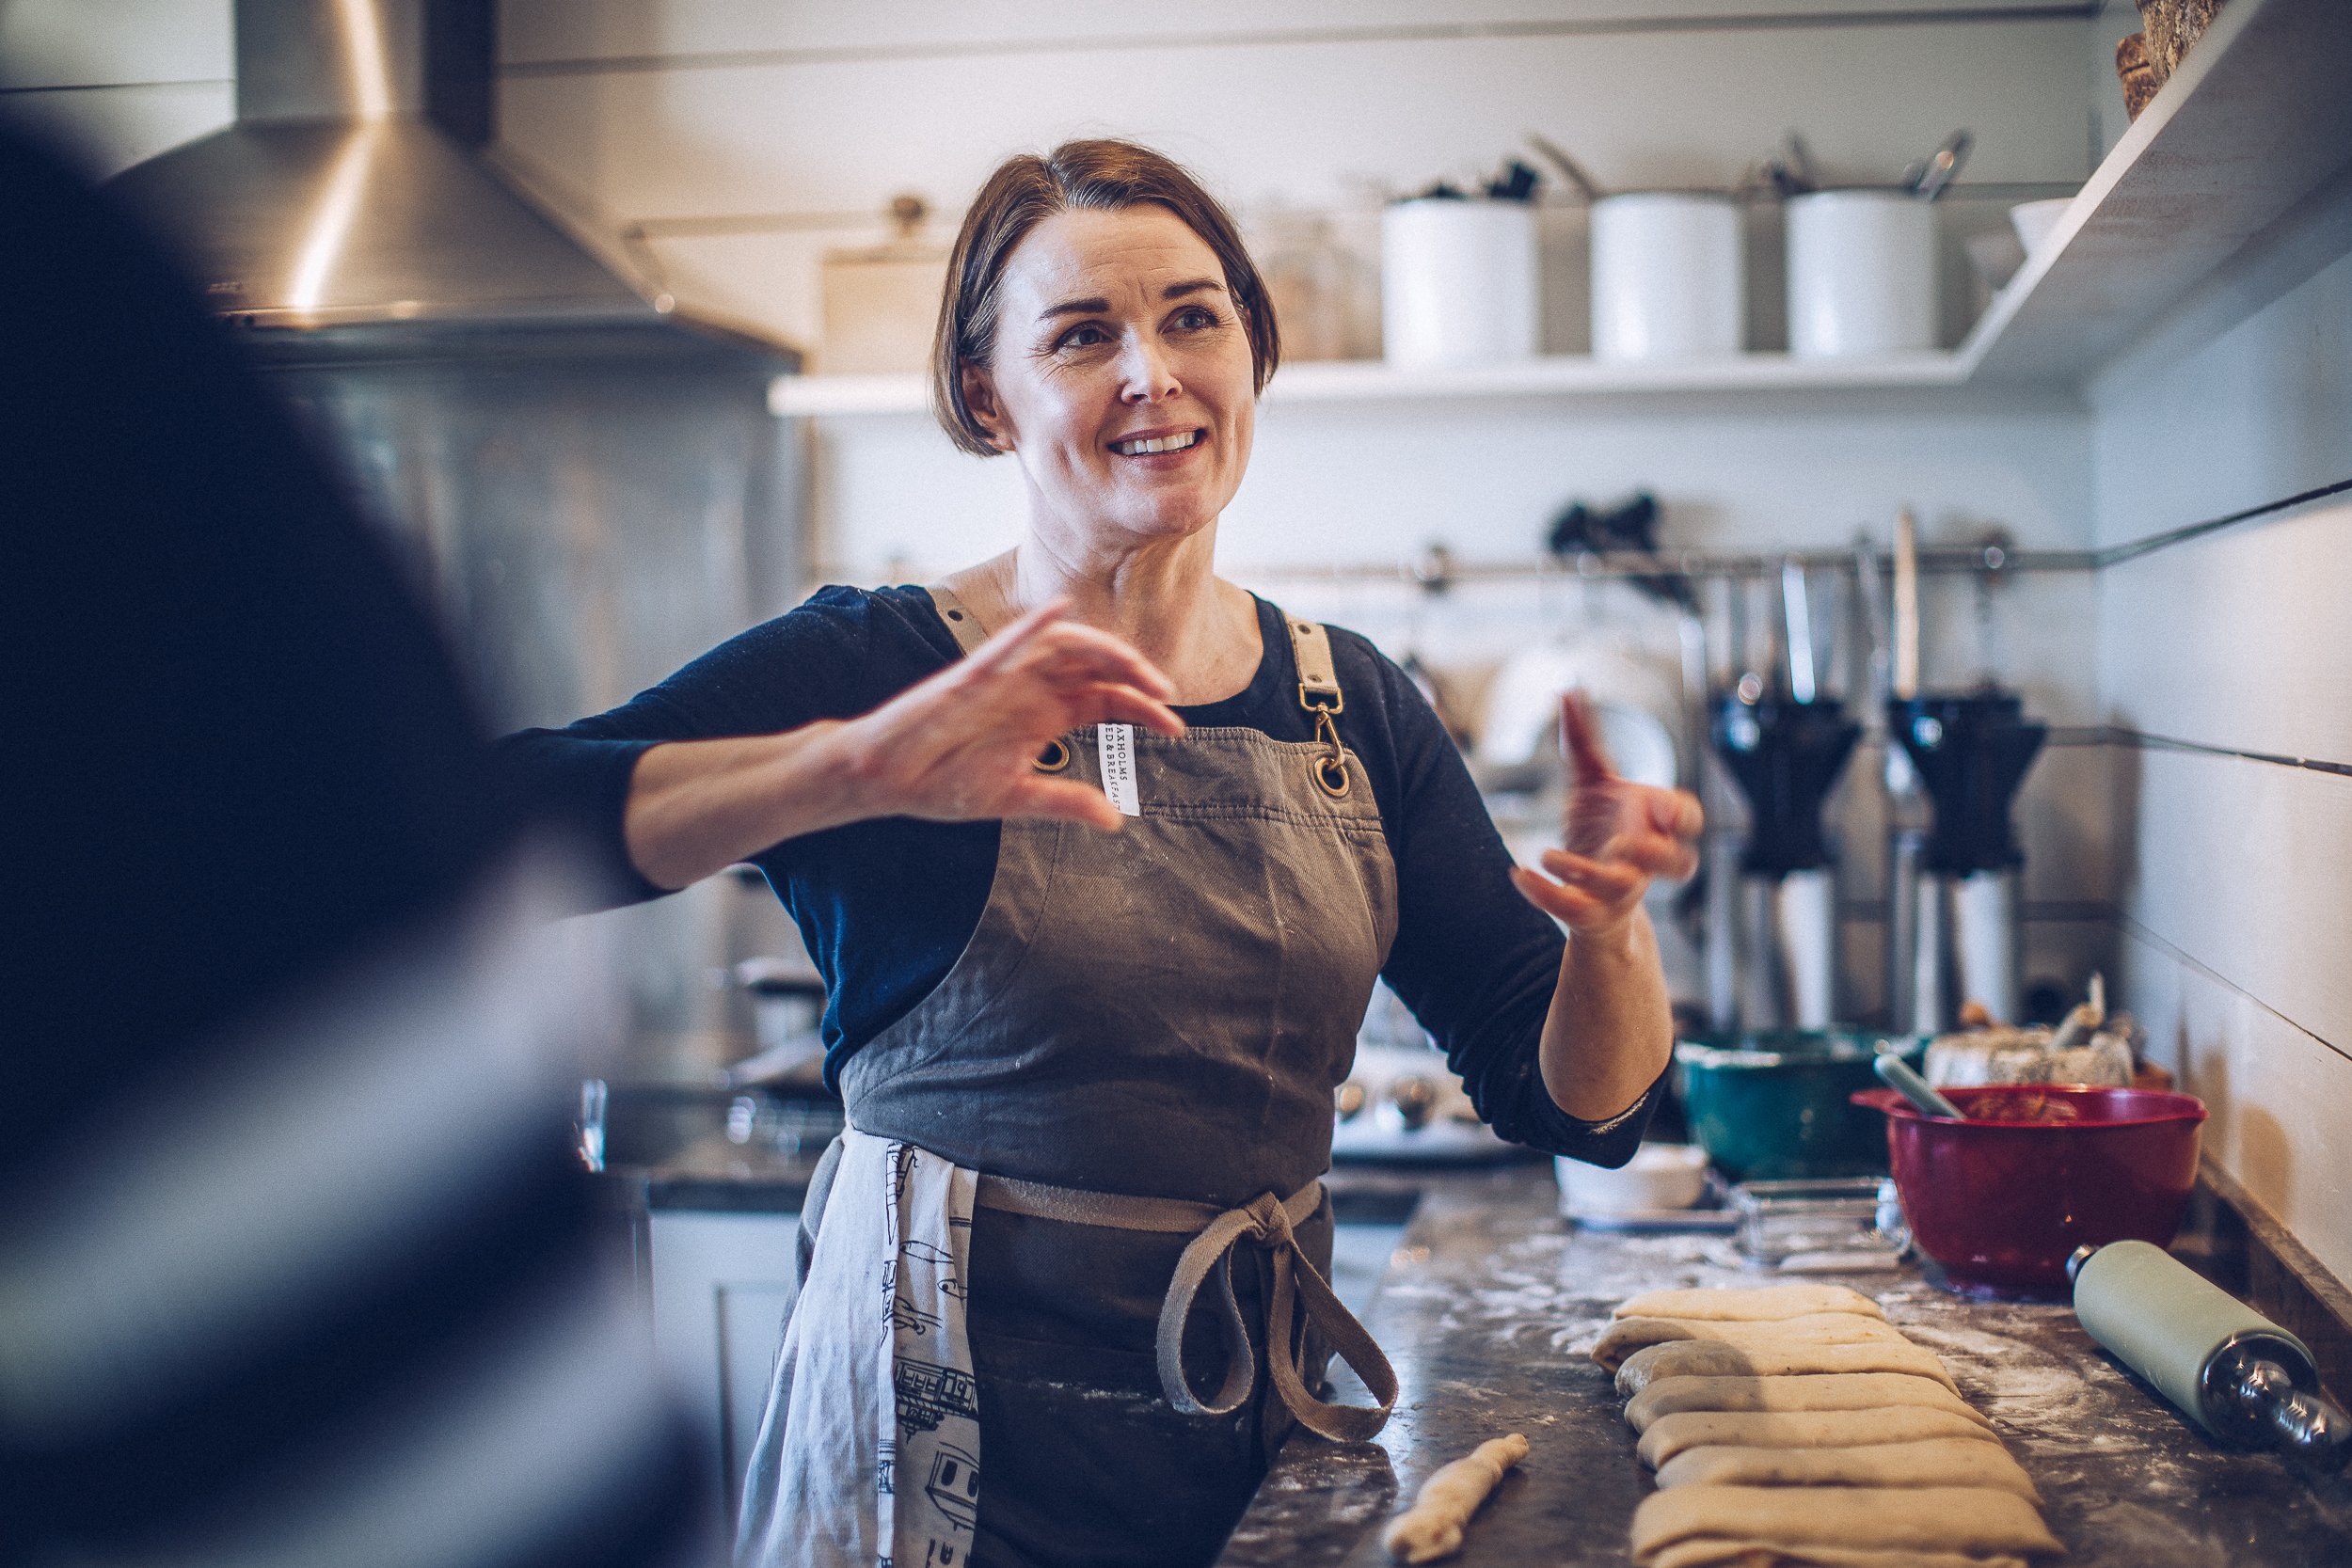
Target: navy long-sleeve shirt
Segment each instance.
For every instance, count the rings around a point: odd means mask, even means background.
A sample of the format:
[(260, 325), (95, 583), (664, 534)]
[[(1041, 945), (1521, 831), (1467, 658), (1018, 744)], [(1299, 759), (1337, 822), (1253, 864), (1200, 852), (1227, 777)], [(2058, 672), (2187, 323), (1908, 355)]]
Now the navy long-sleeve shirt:
[[(1450, 736), (1408, 676), (1363, 638), (1334, 627), (1330, 641), (1345, 704), (1338, 727), (1367, 770), (1396, 866), (1400, 925), (1382, 976), (1443, 1048), (1484, 1118), (1509, 1140), (1609, 1165), (1629, 1158), (1646, 1123), (1650, 1093), (1632, 1113), (1597, 1125), (1565, 1116), (1542, 1085), (1537, 1051), (1565, 944), (1556, 926), (1522, 899), (1508, 881), (1509, 857)], [(958, 644), (921, 588), (825, 588), (795, 610), (739, 635), (621, 706), (557, 731), (527, 730), (500, 743), (516, 784), (538, 807), (605, 850), (628, 896), (652, 897), (661, 891), (629, 868), (621, 830), (630, 775), (640, 754), (660, 741), (760, 735), (866, 713), (959, 657)], [(945, 977), (977, 927), (993, 880), (999, 839), (996, 822), (938, 823), (894, 816), (788, 839), (753, 857), (794, 917), (829, 989), (823, 1029), (830, 1083), (848, 1056), (912, 1008)], [(1296, 699), (1295, 662), (1279, 610), (1258, 603), (1264, 655), (1248, 688), (1221, 702), (1176, 709), (1190, 726), (1248, 726), (1281, 740), (1311, 740), (1314, 726)]]

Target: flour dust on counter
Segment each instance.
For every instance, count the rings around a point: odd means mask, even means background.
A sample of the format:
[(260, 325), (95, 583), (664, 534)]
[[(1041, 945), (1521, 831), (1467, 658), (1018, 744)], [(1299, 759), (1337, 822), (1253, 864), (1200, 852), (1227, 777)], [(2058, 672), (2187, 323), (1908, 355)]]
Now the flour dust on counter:
[[(2065, 1558), (1919, 1548), (1891, 1559), (1822, 1544), (1802, 1546), (1814, 1562), (1873, 1568), (2304, 1568), (2352, 1560), (2352, 1477), (2320, 1487), (2275, 1454), (2226, 1451), (2100, 1350), (2064, 1304), (1967, 1300), (1935, 1289), (1914, 1270), (1833, 1274), (1825, 1279), (1867, 1293), (1908, 1338), (1901, 1345), (1799, 1347), (1810, 1358), (1900, 1350), (1905, 1371), (1845, 1365), (1774, 1375), (1814, 1401), (1820, 1386), (1855, 1375), (1901, 1376), (1921, 1384), (1915, 1395), (1945, 1410), (1955, 1392), (2000, 1442), (1969, 1436), (1856, 1449), (1699, 1445), (1665, 1461), (1663, 1488), (1637, 1457), (1638, 1434), (1620, 1410), (1642, 1387), (1624, 1386), (1586, 1354), (1620, 1308), (1658, 1291), (1754, 1289), (1772, 1277), (1743, 1263), (1720, 1237), (1606, 1233), (1563, 1224), (1550, 1172), (1526, 1167), (1422, 1174), (1417, 1209), (1365, 1323), (1394, 1361), (1402, 1390), (1395, 1416), (1375, 1445), (1290, 1442), (1226, 1545), (1218, 1568), (1384, 1568), (1381, 1527), (1438, 1469), (1499, 1433), (1524, 1433), (1532, 1457), (1476, 1516), (1455, 1559), (1461, 1568), (1627, 1568), (1632, 1521), (1646, 1497), (1714, 1491), (1963, 1491), (2030, 1508), (2028, 1485)], [(1691, 1534), (1640, 1568), (1749, 1568), (1788, 1560)], [(1675, 1340), (1636, 1352), (1620, 1372), (1669, 1356), (1737, 1355), (1720, 1341)], [(1676, 1375), (1756, 1378), (1756, 1370), (1718, 1362)], [(1893, 1472), (1863, 1477), (1857, 1463), (1876, 1452)], [(1964, 1485), (1934, 1485), (1956, 1464)]]

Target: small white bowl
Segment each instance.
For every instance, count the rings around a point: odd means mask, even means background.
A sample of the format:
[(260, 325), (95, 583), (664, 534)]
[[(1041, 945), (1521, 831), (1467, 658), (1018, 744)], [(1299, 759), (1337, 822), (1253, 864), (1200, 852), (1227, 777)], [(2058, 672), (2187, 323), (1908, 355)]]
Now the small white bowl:
[(2054, 231), (2061, 216), (2072, 204), (2073, 198), (2058, 198), (2013, 205), (2009, 211), (2010, 221), (2029, 258), (2037, 253)]
[(1628, 1164), (1613, 1171), (1562, 1157), (1554, 1157), (1564, 1212), (1623, 1214), (1637, 1212), (1692, 1208), (1704, 1192), (1707, 1154), (1696, 1145), (1645, 1142)]

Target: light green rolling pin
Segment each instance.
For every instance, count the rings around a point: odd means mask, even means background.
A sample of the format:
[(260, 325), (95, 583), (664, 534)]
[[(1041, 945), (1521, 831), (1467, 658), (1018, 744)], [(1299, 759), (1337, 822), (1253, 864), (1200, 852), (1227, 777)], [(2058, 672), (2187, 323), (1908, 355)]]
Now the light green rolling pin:
[(2352, 1419), (2322, 1395), (2313, 1360), (2303, 1342), (2203, 1278), (2157, 1246), (2142, 1241), (2120, 1241), (2098, 1248), (2079, 1247), (2068, 1262), (2077, 1317), (2089, 1333), (2220, 1441), (2237, 1447), (2272, 1448), (2325, 1464), (2343, 1464), (2352, 1433)]

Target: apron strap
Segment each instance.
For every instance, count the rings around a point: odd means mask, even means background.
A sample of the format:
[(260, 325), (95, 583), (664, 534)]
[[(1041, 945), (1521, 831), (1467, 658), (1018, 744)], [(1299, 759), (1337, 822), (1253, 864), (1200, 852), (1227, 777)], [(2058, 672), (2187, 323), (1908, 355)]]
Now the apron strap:
[[(1232, 1282), (1232, 1249), (1245, 1239), (1265, 1247), (1272, 1254), (1272, 1290), (1266, 1305), (1264, 1341), (1273, 1389), (1302, 1426), (1334, 1441), (1367, 1441), (1384, 1426), (1398, 1396), (1398, 1381), (1384, 1354), (1311, 1263), (1295, 1246), (1294, 1227), (1314, 1214), (1324, 1196), (1318, 1180), (1284, 1201), (1267, 1192), (1246, 1206), (1221, 1212), (1208, 1204), (1098, 1193), (982, 1175), (975, 1194), (977, 1206), (1071, 1223), (1140, 1231), (1194, 1235), (1179, 1259), (1162, 1307), (1156, 1334), (1157, 1365), (1169, 1404), (1184, 1415), (1224, 1416), (1239, 1408), (1255, 1388), (1252, 1342)], [(1213, 1273), (1228, 1360), (1223, 1385), (1206, 1402), (1194, 1394), (1182, 1365), (1183, 1332), (1200, 1288)], [(1302, 1316), (1362, 1380), (1378, 1403), (1365, 1408), (1319, 1400), (1307, 1390), (1297, 1361)]]
[(1284, 614), (1283, 619), (1290, 634), (1298, 677), (1298, 702), (1315, 721), (1318, 739), (1328, 749), (1310, 765), (1315, 784), (1333, 800), (1346, 798), (1352, 787), (1347, 752), (1340, 737), (1334, 717), (1344, 710), (1344, 697), (1338, 681), (1327, 630), (1322, 625)]
[(1343, 710), (1343, 696), (1336, 675), (1336, 669), (1327, 628), (1321, 625), (1284, 614), (1283, 618), (1289, 630), (1299, 680), (1299, 701), (1309, 711), (1336, 713)]
[(988, 638), (977, 618), (955, 593), (943, 585), (931, 584), (926, 589), (943, 621), (956, 640), (962, 654), (967, 657), (976, 653)]

